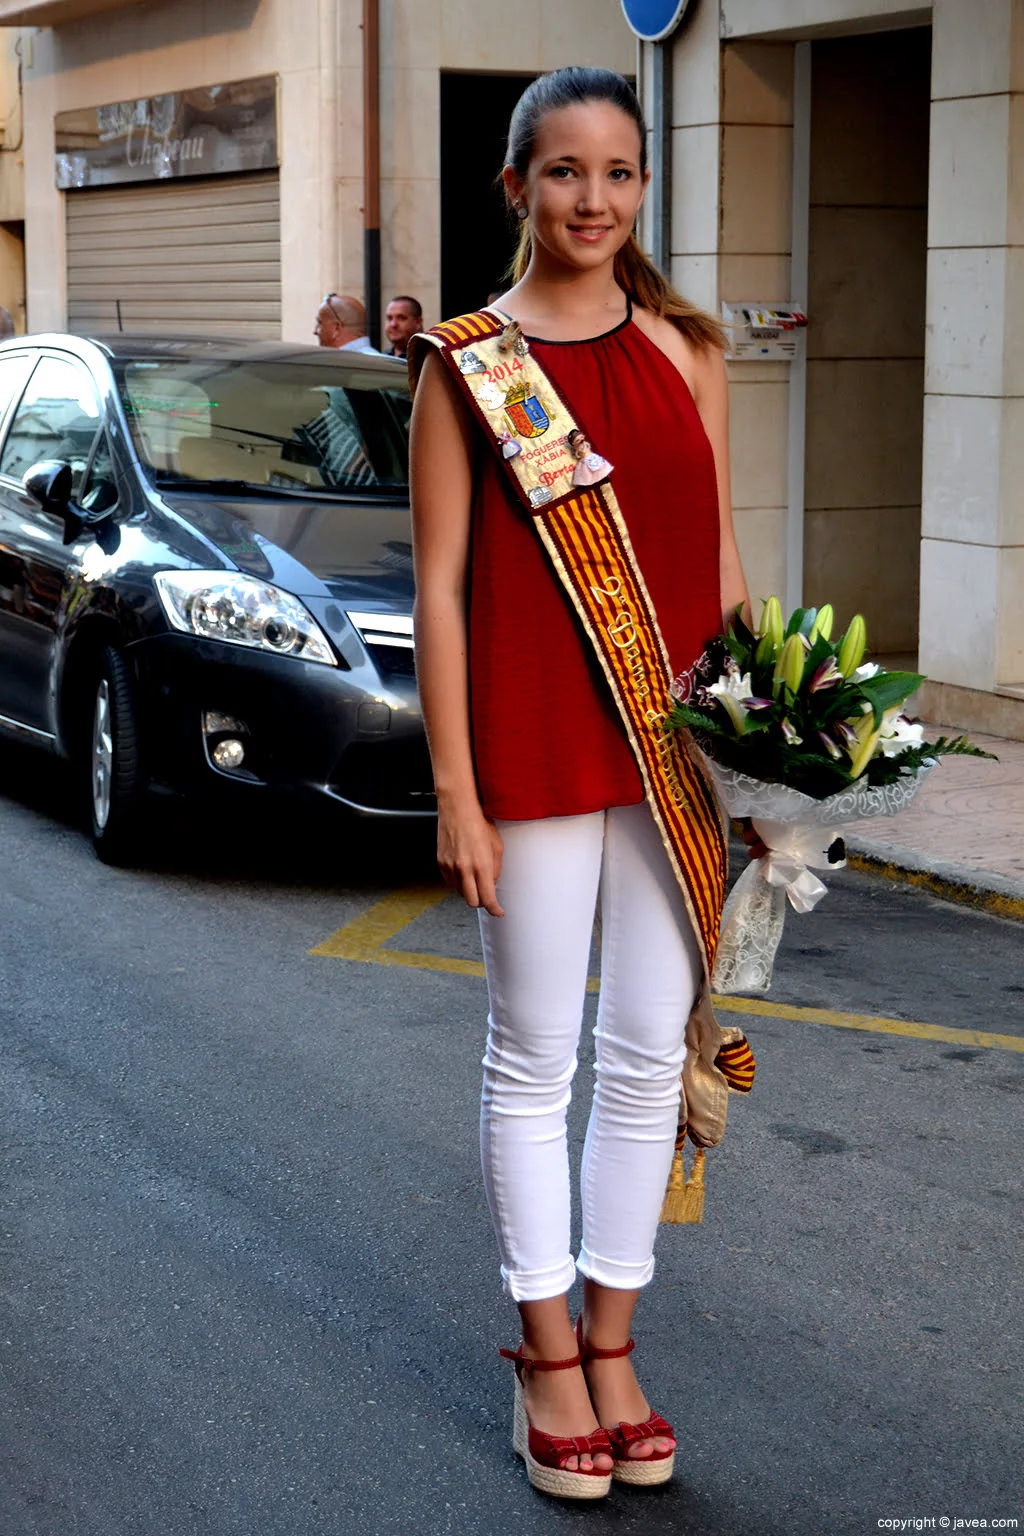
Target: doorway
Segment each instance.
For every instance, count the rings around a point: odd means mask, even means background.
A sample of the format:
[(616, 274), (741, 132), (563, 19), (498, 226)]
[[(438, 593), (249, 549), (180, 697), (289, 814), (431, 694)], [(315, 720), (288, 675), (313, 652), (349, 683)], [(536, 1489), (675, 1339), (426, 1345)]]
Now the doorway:
[(514, 252), (516, 237), (507, 213), (502, 189), (495, 183), (503, 164), (510, 114), (533, 75), (479, 74), (445, 71), (441, 73), (441, 296), (443, 317), (450, 317), (484, 306), (490, 293), (508, 286), (504, 277)]
[(912, 665), (917, 653), (921, 519), (931, 28), (918, 29), (819, 41), (812, 45), (806, 460), (804, 544), (804, 598), (809, 604), (834, 603), (838, 633), (856, 611), (865, 615), (872, 654)]

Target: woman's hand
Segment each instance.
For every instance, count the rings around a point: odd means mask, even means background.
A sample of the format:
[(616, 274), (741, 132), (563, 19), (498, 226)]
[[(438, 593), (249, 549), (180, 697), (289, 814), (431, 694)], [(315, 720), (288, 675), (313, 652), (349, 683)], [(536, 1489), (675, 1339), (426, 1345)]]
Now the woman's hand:
[(471, 908), (483, 907), (493, 917), (505, 916), (496, 894), (496, 886), (501, 871), (503, 848), (501, 836), (493, 822), (485, 816), (481, 806), (461, 803), (447, 807), (439, 804), (438, 863), (445, 885), (459, 893)]
[(750, 860), (760, 859), (766, 856), (769, 850), (763, 842), (754, 828), (751, 818), (744, 818), (739, 823), (742, 839), (748, 850), (748, 856)]

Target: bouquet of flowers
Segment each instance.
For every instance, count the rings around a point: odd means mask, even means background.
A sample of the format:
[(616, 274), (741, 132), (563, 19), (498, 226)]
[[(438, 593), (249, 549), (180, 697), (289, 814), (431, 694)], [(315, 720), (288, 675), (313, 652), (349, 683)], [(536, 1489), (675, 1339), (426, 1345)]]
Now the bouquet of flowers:
[(714, 641), (691, 670), (673, 682), (671, 724), (691, 733), (728, 816), (749, 819), (769, 852), (741, 875), (727, 901), (712, 984), (720, 993), (767, 990), (783, 925), (786, 896), (797, 911), (811, 911), (828, 889), (810, 870), (843, 867), (846, 850), (837, 829), (856, 820), (894, 814), (907, 807), (940, 755), (957, 754), (991, 757), (960, 736), (925, 742), (922, 726), (905, 718), (902, 707), (925, 679), (917, 673), (888, 671), (864, 660), (867, 636), (863, 618), (857, 615), (837, 642), (832, 642), (832, 606), (795, 610), (786, 625), (777, 598), (766, 600), (756, 635), (745, 625), (738, 610), (727, 633)]

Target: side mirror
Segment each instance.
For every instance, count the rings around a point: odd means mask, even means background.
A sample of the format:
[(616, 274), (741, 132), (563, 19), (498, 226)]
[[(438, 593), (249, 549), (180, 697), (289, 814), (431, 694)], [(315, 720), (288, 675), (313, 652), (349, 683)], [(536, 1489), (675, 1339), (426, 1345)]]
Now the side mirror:
[(45, 510), (63, 519), (63, 544), (68, 545), (74, 543), (90, 520), (88, 514), (71, 501), (72, 479), (72, 468), (66, 461), (42, 461), (31, 467), (23, 477), (23, 487)]
[(72, 472), (70, 464), (63, 461), (50, 460), (37, 463), (26, 472), (22, 482), (25, 489), (45, 510), (63, 514), (71, 502)]

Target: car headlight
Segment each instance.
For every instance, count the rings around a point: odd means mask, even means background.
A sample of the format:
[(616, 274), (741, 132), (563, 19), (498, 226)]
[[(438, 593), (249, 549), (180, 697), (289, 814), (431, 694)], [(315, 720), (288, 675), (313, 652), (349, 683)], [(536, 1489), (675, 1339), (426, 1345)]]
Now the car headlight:
[(161, 571), (153, 579), (168, 620), (174, 628), (189, 634), (328, 665), (336, 665), (336, 659), (321, 629), (302, 603), (292, 595), (272, 585), (237, 572)]

